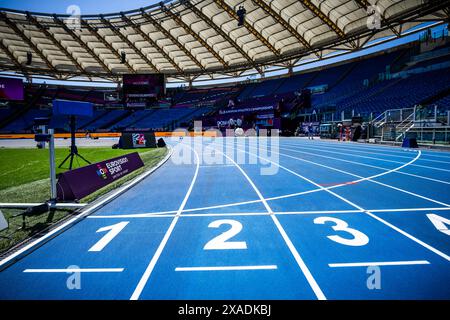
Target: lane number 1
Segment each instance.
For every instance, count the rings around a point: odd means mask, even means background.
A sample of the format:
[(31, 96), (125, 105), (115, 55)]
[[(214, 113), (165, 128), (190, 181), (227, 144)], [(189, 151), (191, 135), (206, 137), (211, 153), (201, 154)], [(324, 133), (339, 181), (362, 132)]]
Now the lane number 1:
[(122, 231), (129, 222), (130, 221), (125, 221), (116, 224), (104, 227), (101, 228), (96, 231), (97, 233), (102, 232), (109, 231), (94, 245), (87, 251), (91, 252), (98, 252), (103, 250), (108, 244), (111, 241)]

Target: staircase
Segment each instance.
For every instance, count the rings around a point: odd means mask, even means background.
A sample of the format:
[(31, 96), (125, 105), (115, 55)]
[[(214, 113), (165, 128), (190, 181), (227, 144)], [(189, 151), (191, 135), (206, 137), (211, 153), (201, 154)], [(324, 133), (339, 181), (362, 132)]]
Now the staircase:
[(400, 123), (397, 125), (396, 126), (396, 136), (395, 141), (399, 141), (400, 139), (405, 137), (407, 132), (411, 130), (414, 126), (414, 120), (415, 113), (412, 113)]

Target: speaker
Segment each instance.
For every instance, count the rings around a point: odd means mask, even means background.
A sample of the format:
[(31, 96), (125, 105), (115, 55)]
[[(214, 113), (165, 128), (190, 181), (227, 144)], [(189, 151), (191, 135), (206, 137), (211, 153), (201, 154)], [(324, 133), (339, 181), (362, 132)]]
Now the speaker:
[(402, 147), (405, 148), (418, 148), (417, 138), (406, 138), (403, 140)]
[(159, 138), (157, 142), (157, 146), (160, 148), (165, 147), (166, 145), (165, 141), (161, 138)]
[(32, 54), (31, 52), (27, 52), (27, 56), (26, 65), (31, 65), (32, 63)]

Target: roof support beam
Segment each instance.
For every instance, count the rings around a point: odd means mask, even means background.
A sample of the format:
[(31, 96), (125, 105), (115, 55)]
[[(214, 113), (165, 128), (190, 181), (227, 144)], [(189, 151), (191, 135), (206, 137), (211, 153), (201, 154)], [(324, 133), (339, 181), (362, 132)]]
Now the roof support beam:
[(213, 48), (194, 31), (178, 16), (172, 12), (168, 7), (162, 6), (162, 11), (168, 15), (171, 18), (181, 27), (211, 53), (224, 67), (228, 67), (228, 64)]
[(58, 71), (52, 64), (38, 47), (33, 43), (31, 39), (27, 37), (23, 31), (13, 22), (10, 20), (4, 12), (0, 12), (0, 17), (8, 26), (10, 28), (14, 31), (15, 34), (19, 35), (26, 44), (34, 51), (38, 54), (38, 55), (52, 72), (57, 73)]
[(147, 21), (151, 22), (154, 27), (159, 31), (167, 38), (169, 39), (195, 63), (204, 73), (205, 69), (199, 61), (191, 54), (189, 50), (188, 50), (173, 36), (172, 36), (170, 32), (165, 29), (156, 21), (148, 14), (144, 11), (142, 9), (142, 13), (143, 17), (147, 19)]
[(141, 59), (153, 69), (158, 72), (159, 72), (157, 68), (156, 67), (146, 55), (139, 49), (124, 35), (123, 35), (121, 31), (116, 27), (108, 20), (101, 17), (101, 21), (111, 29), (115, 35), (116, 35), (132, 49), (136, 54), (140, 56)]
[(3, 43), (3, 40), (0, 40), (0, 49), (4, 51), (5, 53), (15, 66), (18, 69), (24, 74), (27, 74), (27, 72), (23, 66), (17, 59), (14, 55), (9, 49), (6, 44)]
[[(368, 12), (367, 11), (369, 7), (373, 6), (372, 5), (369, 1), (365, 0), (355, 0), (355, 1), (359, 6), (365, 10), (369, 16), (370, 13)], [(382, 22), (390, 27), (389, 28), (398, 38), (400, 35), (400, 33), (393, 27), (388, 24), (383, 14), (381, 12), (380, 14), (381, 22)]]
[(93, 57), (96, 61), (108, 74), (112, 74), (112, 71), (87, 44), (85, 44), (81, 38), (70, 28), (62, 21), (55, 15), (53, 17), (54, 22), (62, 28), (85, 50)]
[(159, 52), (165, 59), (169, 61), (174, 68), (179, 72), (182, 73), (183, 71), (174, 61), (162, 48), (157, 45), (157, 43), (152, 40), (138, 25), (134, 24), (134, 22), (122, 13), (122, 19), (130, 25), (141, 37)]
[[(281, 15), (273, 10), (270, 4), (267, 3), (263, 0), (253, 0), (253, 2), (263, 9), (266, 13), (270, 15), (288, 31), (306, 48), (311, 51), (313, 49), (303, 36), (299, 34), (297, 30), (290, 25)], [(318, 56), (317, 51), (316, 54)]]
[[(98, 32), (96, 29), (95, 29), (88, 23), (84, 20), (81, 20), (82, 26), (84, 26), (107, 48), (120, 60), (121, 60), (121, 56), (119, 52), (115, 49), (113, 48), (111, 44), (106, 41)], [(125, 65), (130, 72), (132, 73), (136, 73), (135, 71), (128, 62), (129, 61), (125, 61)]]
[[(308, 9), (323, 21), (331, 29), (342, 39), (346, 37), (346, 36), (342, 29), (339, 28), (336, 23), (335, 23), (326, 15), (313, 3), (309, 0), (300, 0), (301, 3)], [(356, 49), (356, 44), (352, 41), (350, 41), (351, 46)]]
[[(266, 38), (262, 36), (262, 34), (257, 31), (251, 24), (244, 20), (244, 27), (251, 33), (267, 47), (277, 56), (281, 55), (280, 54), (279, 50), (276, 49)], [(225, 11), (233, 18), (237, 20), (239, 19), (237, 14), (233, 8), (228, 5), (224, 0), (214, 0), (215, 3)]]
[(188, 0), (183, 0), (182, 3), (188, 8), (194, 12), (195, 14), (212, 28), (228, 42), (260, 73), (261, 73), (260, 67), (257, 67), (253, 60), (243, 49), (240, 45), (239, 45), (226, 33), (199, 9), (195, 6)]
[(87, 73), (85, 69), (83, 67), (68, 51), (48, 30), (47, 27), (43, 26), (35, 17), (29, 14), (27, 14), (27, 18), (42, 32), (46, 35), (59, 50), (69, 58), (69, 59), (78, 69), (80, 71), (83, 73)]

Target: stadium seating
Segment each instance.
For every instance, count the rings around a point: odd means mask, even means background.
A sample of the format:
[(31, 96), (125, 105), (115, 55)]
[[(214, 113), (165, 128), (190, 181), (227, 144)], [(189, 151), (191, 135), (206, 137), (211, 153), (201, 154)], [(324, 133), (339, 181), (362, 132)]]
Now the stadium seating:
[[(450, 73), (450, 44), (445, 44), (421, 53), (418, 46), (394, 49), (386, 53), (357, 58), (348, 62), (342, 62), (337, 65), (325, 66), (293, 75), (233, 86), (168, 90), (171, 103), (171, 107), (135, 111), (123, 108), (119, 102), (105, 101), (105, 95), (113, 89), (81, 88), (68, 88), (57, 86), (32, 86), (27, 89), (27, 100), (34, 96), (35, 101), (31, 109), (27, 109), (4, 127), (0, 128), (0, 132), (25, 132), (31, 129), (33, 118), (51, 115), (51, 101), (55, 98), (93, 102), (97, 108), (92, 119), (78, 119), (77, 129), (90, 131), (103, 130), (115, 131), (130, 128), (149, 128), (161, 130), (187, 124), (204, 115), (210, 115), (217, 111), (228, 108), (228, 101), (233, 98), (236, 108), (267, 106), (276, 106), (283, 98), (286, 110), (291, 110), (295, 105), (296, 93), (305, 88), (313, 89), (311, 109), (300, 111), (304, 113), (310, 113), (314, 110), (334, 110), (336, 120), (342, 112), (364, 115), (371, 114), (375, 116), (387, 109), (408, 108), (420, 103), (435, 103), (442, 109), (449, 109), (450, 99), (449, 93)], [(54, 117), (51, 124), (54, 128), (66, 128), (66, 119)], [(0, 119), (6, 119), (13, 111), (13, 107), (0, 109)], [(204, 121), (209, 120), (203, 116)]]

